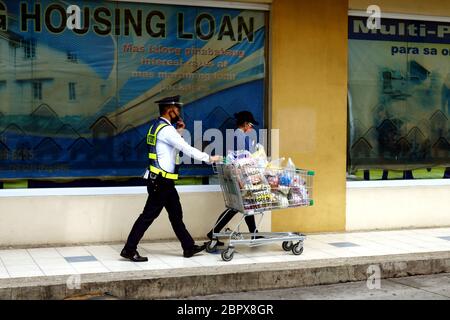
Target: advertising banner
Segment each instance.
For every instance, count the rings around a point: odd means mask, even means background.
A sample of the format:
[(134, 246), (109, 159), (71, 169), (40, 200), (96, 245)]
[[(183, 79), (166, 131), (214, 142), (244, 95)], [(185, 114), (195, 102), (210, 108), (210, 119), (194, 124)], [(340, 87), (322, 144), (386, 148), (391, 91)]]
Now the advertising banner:
[[(158, 115), (158, 106), (153, 102), (168, 96), (180, 95), (184, 103), (183, 117), (190, 132), (194, 132), (195, 121), (201, 121), (198, 135), (192, 137), (190, 143), (200, 148), (206, 147), (201, 133), (210, 128), (217, 128), (222, 131), (234, 127), (233, 113), (243, 110), (250, 110), (264, 127), (264, 103), (266, 21), (264, 12), (247, 10), (101, 1), (61, 1), (55, 0), (29, 1), (3, 0), (0, 4), (0, 179), (111, 177), (127, 177), (140, 176), (147, 166), (148, 156), (146, 141), (148, 123)], [(185, 174), (197, 174), (188, 168)]]
[(450, 133), (449, 129), (450, 107), (450, 23), (393, 19), (381, 19), (381, 29), (369, 29), (366, 25), (367, 18), (351, 16), (349, 22), (349, 159), (350, 172), (358, 169), (411, 170), (423, 168), (443, 167), (450, 166)]

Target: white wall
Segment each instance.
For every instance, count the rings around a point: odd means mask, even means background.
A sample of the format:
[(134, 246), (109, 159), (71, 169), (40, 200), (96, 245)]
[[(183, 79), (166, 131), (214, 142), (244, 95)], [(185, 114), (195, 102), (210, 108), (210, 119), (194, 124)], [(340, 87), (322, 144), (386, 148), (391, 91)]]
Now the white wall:
[(432, 227), (437, 227), (450, 226), (450, 180), (415, 180), (413, 181), (387, 181), (347, 182), (346, 230), (350, 231), (363, 230), (390, 229)]
[[(70, 195), (75, 193), (68, 189), (49, 190), (57, 195), (41, 195), (44, 190), (0, 190), (0, 246), (56, 244), (68, 244), (119, 241), (125, 240), (135, 220), (142, 211), (146, 200), (145, 188), (131, 188), (124, 194)], [(192, 236), (198, 240), (203, 240), (218, 216), (224, 209), (224, 204), (221, 192), (217, 191), (218, 187), (200, 187), (178, 187), (184, 212), (184, 221)], [(165, 209), (145, 234), (145, 239), (175, 239)], [(271, 223), (270, 214), (265, 214), (261, 231), (269, 231)], [(82, 193), (87, 194), (94, 191), (86, 187)], [(107, 190), (106, 188), (102, 190), (113, 194), (115, 187)], [(28, 192), (29, 196), (19, 196), (17, 192), (25, 194)], [(243, 217), (239, 213), (235, 219)], [(242, 231), (247, 231), (245, 223)], [(209, 191), (201, 193), (202, 188)], [(189, 192), (185, 190), (195, 190)]]
[[(21, 190), (0, 190), (0, 247), (25, 245), (30, 246), (48, 244), (70, 244), (121, 241), (125, 240), (136, 218), (141, 212), (146, 200), (145, 188), (83, 188), (82, 191), (71, 189), (51, 189), (52, 195), (42, 195), (48, 191), (35, 189)], [(349, 182), (347, 188), (346, 231), (450, 226), (450, 180), (416, 181), (356, 182)], [(188, 229), (197, 241), (202, 241), (220, 213), (224, 208), (222, 195), (217, 186), (178, 187), (184, 211), (184, 220)], [(175, 239), (165, 210), (147, 232), (144, 239)], [(271, 213), (264, 215), (261, 231), (271, 231)], [(230, 225), (236, 226), (236, 217)], [(247, 230), (244, 222), (242, 230)]]

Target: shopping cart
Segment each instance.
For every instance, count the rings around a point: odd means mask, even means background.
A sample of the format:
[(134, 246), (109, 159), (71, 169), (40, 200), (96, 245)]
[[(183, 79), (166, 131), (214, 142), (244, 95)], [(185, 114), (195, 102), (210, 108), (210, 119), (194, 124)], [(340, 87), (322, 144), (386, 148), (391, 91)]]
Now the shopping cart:
[[(303, 243), (306, 238), (304, 234), (293, 232), (264, 232), (248, 233), (240, 232), (240, 227), (247, 216), (260, 216), (257, 225), (257, 230), (266, 212), (281, 209), (312, 206), (314, 204), (312, 191), (314, 172), (310, 170), (294, 169), (265, 168), (252, 166), (243, 166), (222, 163), (214, 165), (214, 169), (218, 176), (226, 207), (241, 212), (242, 216), (234, 229), (227, 228), (224, 232), (212, 233), (212, 240), (207, 243), (206, 250), (211, 253), (216, 251), (219, 239), (228, 240), (228, 244), (221, 254), (223, 261), (232, 261), (236, 245), (257, 246), (281, 241), (283, 250), (290, 251), (295, 255), (301, 255), (303, 251)], [(213, 230), (220, 221), (214, 225)]]

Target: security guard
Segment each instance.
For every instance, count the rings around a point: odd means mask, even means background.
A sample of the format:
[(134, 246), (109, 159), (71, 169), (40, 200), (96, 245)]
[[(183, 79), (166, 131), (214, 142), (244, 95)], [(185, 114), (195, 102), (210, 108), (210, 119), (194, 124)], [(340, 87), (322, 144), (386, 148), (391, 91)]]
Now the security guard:
[(192, 147), (183, 139), (179, 132), (186, 127), (180, 116), (181, 107), (180, 96), (163, 98), (155, 103), (159, 104), (160, 117), (151, 122), (147, 137), (147, 142), (149, 149), (149, 161), (147, 189), (148, 193), (148, 198), (142, 214), (138, 218), (133, 226), (123, 250), (121, 256), (135, 262), (149, 261), (147, 257), (141, 257), (137, 251), (137, 246), (146, 231), (152, 223), (159, 215), (163, 208), (167, 210), (172, 227), (183, 248), (183, 256), (188, 258), (205, 249), (205, 245), (200, 246), (195, 245), (194, 241), (185, 226), (182, 219), (182, 209), (174, 182), (178, 179), (178, 155), (179, 151), (198, 160), (210, 163), (220, 161), (220, 156), (211, 156)]

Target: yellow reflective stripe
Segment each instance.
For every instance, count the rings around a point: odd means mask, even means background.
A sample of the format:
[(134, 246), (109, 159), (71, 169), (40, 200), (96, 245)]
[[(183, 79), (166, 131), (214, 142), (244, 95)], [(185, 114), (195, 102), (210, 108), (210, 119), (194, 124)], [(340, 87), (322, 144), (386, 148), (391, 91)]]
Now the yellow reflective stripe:
[(393, 179), (403, 179), (404, 173), (403, 175), (403, 171), (397, 171), (389, 170), (388, 173), (388, 180)]
[(159, 125), (158, 126), (153, 134), (151, 133), (153, 128), (153, 126), (151, 126), (148, 132), (147, 139), (147, 144), (154, 145), (156, 145), (156, 139), (158, 132), (164, 127), (169, 125), (167, 123), (163, 123)]
[(166, 126), (168, 126), (168, 124), (166, 123), (162, 123), (164, 124), (160, 124), (157, 128), (154, 134), (156, 136), (161, 129)]
[(444, 167), (440, 167), (438, 168), (433, 168), (429, 171), (426, 169), (418, 169), (412, 170), (412, 174), (415, 179), (435, 178), (443, 178), (445, 173), (446, 168)]
[(354, 175), (359, 179), (364, 179), (364, 170), (356, 170), (355, 174)]
[(160, 174), (165, 178), (173, 180), (177, 180), (178, 178), (178, 174), (169, 173), (157, 168), (153, 166), (150, 166), (150, 172), (154, 173), (155, 174)]
[(173, 180), (177, 180), (178, 178), (178, 174), (166, 173), (165, 178)]
[(149, 153), (149, 159), (154, 160), (158, 159), (157, 158), (157, 154), (151, 153)]
[(151, 131), (153, 127), (154, 126), (151, 126), (148, 132), (147, 139), (147, 144), (152, 145), (156, 145), (156, 135), (152, 134), (151, 135)]
[(381, 180), (383, 175), (383, 170), (377, 169), (371, 169), (370, 171), (369, 169), (370, 180)]

